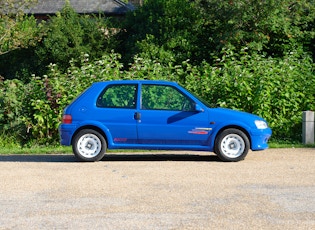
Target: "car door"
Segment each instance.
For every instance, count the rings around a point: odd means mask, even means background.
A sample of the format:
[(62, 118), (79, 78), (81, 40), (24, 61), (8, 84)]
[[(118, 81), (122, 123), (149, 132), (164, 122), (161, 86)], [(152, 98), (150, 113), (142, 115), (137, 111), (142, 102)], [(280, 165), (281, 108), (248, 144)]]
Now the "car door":
[(142, 84), (141, 87), (141, 103), (138, 118), (138, 140), (140, 144), (148, 145), (181, 146), (204, 146), (208, 144), (210, 132), (207, 112), (196, 111), (195, 106), (195, 102), (175, 87), (170, 85)]
[(137, 100), (138, 84), (111, 84), (105, 88), (101, 94), (98, 98), (97, 102), (97, 106), (99, 110), (100, 118), (101, 122), (107, 127), (111, 135), (113, 144), (121, 145), (124, 144), (135, 144), (137, 141), (137, 127), (136, 129), (137, 122), (134, 117), (136, 110), (137, 104)]

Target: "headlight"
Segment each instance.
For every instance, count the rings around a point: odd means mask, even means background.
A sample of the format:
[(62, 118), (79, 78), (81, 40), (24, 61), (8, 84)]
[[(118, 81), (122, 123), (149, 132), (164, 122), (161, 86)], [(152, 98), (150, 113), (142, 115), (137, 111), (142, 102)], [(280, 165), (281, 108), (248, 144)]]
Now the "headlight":
[(255, 124), (258, 130), (259, 129), (264, 129), (268, 128), (268, 126), (266, 122), (262, 120), (255, 120)]

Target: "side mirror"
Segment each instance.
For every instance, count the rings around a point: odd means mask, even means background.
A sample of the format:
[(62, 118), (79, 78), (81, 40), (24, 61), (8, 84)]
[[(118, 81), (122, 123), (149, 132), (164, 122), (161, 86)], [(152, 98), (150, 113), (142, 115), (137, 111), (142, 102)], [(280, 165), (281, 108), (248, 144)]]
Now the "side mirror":
[(204, 112), (204, 110), (199, 104), (195, 104), (195, 111), (200, 112)]

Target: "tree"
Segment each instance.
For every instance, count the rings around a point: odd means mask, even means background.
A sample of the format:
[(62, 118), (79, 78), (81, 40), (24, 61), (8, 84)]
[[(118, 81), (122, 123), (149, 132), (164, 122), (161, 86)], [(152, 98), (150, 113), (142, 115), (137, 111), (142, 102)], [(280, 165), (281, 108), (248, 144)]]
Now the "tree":
[[(101, 15), (95, 15), (91, 16), (85, 15), (80, 15), (75, 12), (68, 1), (63, 9), (54, 16), (47, 22), (38, 23), (33, 16), (24, 15), (20, 10), (29, 5), (18, 5), (19, 1), (13, 0), (5, 0), (8, 1), (14, 1), (11, 9), (11, 11), (16, 13), (9, 17), (9, 13), (1, 16), (3, 20), (0, 20), (0, 34), (3, 34), (0, 43), (0, 74), (7, 79), (19, 79), (28, 82), (32, 74), (40, 76), (45, 74), (50, 63), (54, 63), (59, 65), (61, 69), (65, 70), (69, 65), (71, 59), (79, 60), (82, 53), (88, 53), (91, 59), (101, 57), (104, 53), (109, 52), (115, 47), (115, 41), (112, 36), (116, 31), (111, 26), (110, 20)], [(27, 3), (35, 2), (35, 0), (27, 1)], [(76, 64), (80, 65), (80, 61)], [(5, 32), (1, 33), (2, 29)]]
[(311, 52), (315, 55), (314, 47), (315, 29), (315, 0), (309, 0), (293, 1), (289, 0), (268, 0), (264, 1), (248, 0), (232, 0), (228, 1), (206, 0), (189, 1), (171, 0), (147, 0), (142, 7), (127, 15), (124, 26), (126, 31), (121, 37), (122, 47), (119, 51), (124, 55), (125, 62), (132, 62), (132, 57), (138, 55), (145, 57), (154, 58), (166, 63), (171, 61), (178, 64), (188, 59), (194, 64), (200, 63), (204, 60), (211, 63), (215, 62), (216, 57), (222, 55), (222, 51), (225, 47), (234, 46), (236, 51), (246, 47), (252, 52), (264, 53), (273, 57), (281, 57), (294, 50), (300, 50), (300, 52)]
[(37, 2), (37, 0), (27, 0), (23, 1), (17, 0), (2, 0), (0, 3), (0, 55), (22, 47), (27, 47), (30, 43), (34, 43), (34, 42), (38, 36), (38, 31), (36, 26), (36, 22), (34, 18), (30, 18), (24, 15), (23, 10)]
[(216, 47), (220, 51), (227, 43), (240, 48), (246, 46), (256, 51), (265, 52), (272, 56), (282, 56), (286, 53), (299, 48), (309, 51), (314, 52), (314, 45), (312, 45), (315, 37), (314, 22), (315, 24), (315, 0), (309, 0), (294, 1), (288, 0), (268, 0), (264, 1), (248, 0), (234, 0), (226, 1), (204, 0), (198, 0), (200, 11), (207, 22), (207, 26), (205, 32), (209, 37), (209, 42), (213, 42), (213, 47)]
[(131, 62), (133, 58), (136, 54), (146, 58), (156, 59), (166, 63), (172, 62), (179, 63), (188, 59), (195, 60), (202, 60), (207, 52), (205, 52), (202, 41), (198, 41), (203, 31), (202, 26), (202, 19), (193, 2), (186, 0), (172, 0), (168, 1), (162, 0), (146, 0), (144, 4), (135, 11), (129, 13), (124, 21), (123, 28), (125, 29), (121, 34), (122, 48), (118, 51), (123, 53), (125, 62)]
[(74, 59), (79, 60), (82, 53), (88, 53), (91, 59), (101, 57), (104, 53), (109, 52), (113, 49), (115, 42), (113, 39), (112, 34), (114, 31), (110, 29), (110, 21), (106, 19), (101, 15), (97, 16), (80, 15), (74, 11), (69, 2), (66, 2), (64, 8), (53, 17), (51, 17), (46, 29), (44, 37), (40, 45), (36, 48), (36, 53), (40, 61), (42, 66), (46, 66), (51, 63), (57, 64), (60, 68), (65, 69), (69, 66), (69, 60)]

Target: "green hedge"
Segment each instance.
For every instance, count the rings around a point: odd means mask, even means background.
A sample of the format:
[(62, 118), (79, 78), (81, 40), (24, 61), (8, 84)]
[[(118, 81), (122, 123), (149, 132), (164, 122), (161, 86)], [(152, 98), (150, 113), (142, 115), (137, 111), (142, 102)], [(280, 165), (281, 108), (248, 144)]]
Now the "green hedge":
[(166, 66), (154, 60), (136, 57), (133, 64), (126, 71), (120, 61), (120, 55), (113, 53), (107, 55), (96, 61), (90, 61), (88, 55), (82, 55), (81, 62), (81, 67), (77, 67), (74, 60), (70, 62), (70, 66), (65, 73), (55, 65), (50, 65), (49, 75), (41, 76), (33, 76), (27, 85), (18, 80), (10, 80), (0, 81), (0, 87), (4, 90), (0, 92), (0, 128), (2, 133), (14, 136), (21, 143), (31, 145), (35, 142), (41, 144), (54, 144), (59, 141), (58, 130), (63, 110), (73, 99), (94, 82), (99, 81), (122, 79), (159, 79), (176, 81), (213, 104), (249, 112), (262, 116), (268, 121), (273, 131), (273, 137), (278, 139), (301, 140), (301, 115), (303, 110), (315, 110), (315, 80), (314, 65), (310, 57), (300, 55), (296, 52), (290, 53), (283, 58), (272, 58), (257, 54), (248, 54), (246, 49), (236, 53), (230, 50), (224, 50), (224, 54), (213, 66), (205, 62), (197, 66), (193, 66), (187, 61), (178, 66), (170, 63)]
[(315, 109), (315, 79), (314, 64), (309, 56), (300, 57), (295, 53), (291, 53), (280, 59), (274, 58), (267, 58), (262, 55), (255, 54), (250, 56), (244, 50), (241, 55), (234, 53), (230, 50), (226, 50), (226, 54), (218, 62), (216, 66), (211, 66), (205, 62), (198, 72), (195, 69), (188, 75), (186, 83), (187, 87), (209, 101), (222, 107), (227, 107), (241, 110), (259, 115), (265, 118), (269, 123), (273, 130), (273, 136), (278, 139), (286, 139), (301, 140), (301, 132), (302, 127), (301, 123), (302, 111)]

